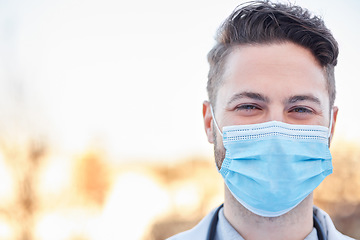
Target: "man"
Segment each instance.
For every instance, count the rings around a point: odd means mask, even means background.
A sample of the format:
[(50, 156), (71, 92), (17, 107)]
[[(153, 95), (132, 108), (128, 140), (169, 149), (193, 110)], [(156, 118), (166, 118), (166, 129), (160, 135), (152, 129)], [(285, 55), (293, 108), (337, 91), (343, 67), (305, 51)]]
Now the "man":
[(337, 62), (338, 46), (330, 31), (326, 28), (322, 20), (299, 7), (273, 3), (266, 1), (256, 1), (238, 7), (228, 18), (219, 29), (216, 44), (207, 56), (210, 66), (207, 89), (209, 98), (203, 105), (203, 115), (206, 134), (209, 142), (214, 144), (214, 148), (216, 164), (225, 182), (225, 197), (224, 204), (213, 211), (191, 230), (176, 235), (169, 239), (207, 239), (224, 240), (237, 239), (256, 240), (260, 239), (275, 240), (351, 239), (336, 230), (329, 216), (323, 211), (313, 205), (313, 191), (332, 170), (331, 158), (329, 146), (334, 130), (338, 109), (334, 106), (335, 94), (334, 68)]

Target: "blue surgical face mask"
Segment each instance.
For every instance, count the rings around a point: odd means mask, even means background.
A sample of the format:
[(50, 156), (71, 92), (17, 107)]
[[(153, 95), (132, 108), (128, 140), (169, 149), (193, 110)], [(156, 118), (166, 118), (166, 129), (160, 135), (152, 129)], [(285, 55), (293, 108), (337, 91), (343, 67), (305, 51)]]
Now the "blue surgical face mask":
[(226, 152), (224, 160), (221, 166), (220, 172), (228, 188), (232, 194), (245, 208), (258, 215), (266, 217), (275, 217), (285, 214), (295, 207), (309, 195), (332, 171), (331, 155), (329, 150), (328, 143), (331, 128), (315, 125), (294, 125), (276, 121), (247, 125), (226, 126), (220, 131), (213, 115), (215, 125), (223, 138), (223, 142)]

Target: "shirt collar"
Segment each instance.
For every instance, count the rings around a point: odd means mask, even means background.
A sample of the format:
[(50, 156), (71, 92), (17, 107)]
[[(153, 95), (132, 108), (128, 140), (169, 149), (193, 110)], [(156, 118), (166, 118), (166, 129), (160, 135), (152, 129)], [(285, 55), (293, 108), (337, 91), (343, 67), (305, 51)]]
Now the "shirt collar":
[[(218, 218), (219, 217), (216, 229), (215, 240), (244, 240), (244, 239), (232, 226), (225, 217), (224, 214), (223, 208), (221, 208), (218, 214)], [(314, 227), (312, 231), (304, 240), (318, 240), (317, 233), (316, 229)]]

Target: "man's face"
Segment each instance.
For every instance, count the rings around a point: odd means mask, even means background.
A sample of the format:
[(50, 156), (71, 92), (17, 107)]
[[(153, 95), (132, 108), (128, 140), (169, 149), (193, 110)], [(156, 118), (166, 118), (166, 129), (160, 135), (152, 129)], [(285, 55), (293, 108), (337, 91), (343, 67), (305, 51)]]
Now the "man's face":
[[(329, 127), (330, 120), (329, 97), (326, 85), (325, 73), (310, 51), (292, 43), (276, 43), (265, 45), (253, 45), (239, 46), (229, 55), (222, 83), (218, 90), (215, 106), (215, 117), (220, 129), (225, 126), (261, 123), (269, 121), (280, 121), (291, 124), (318, 125)], [(215, 143), (215, 157), (219, 168), (223, 160), (225, 152), (220, 135), (213, 124), (209, 103), (205, 101), (203, 109), (205, 128), (209, 142)], [(334, 108), (334, 123), (337, 115), (337, 108)]]

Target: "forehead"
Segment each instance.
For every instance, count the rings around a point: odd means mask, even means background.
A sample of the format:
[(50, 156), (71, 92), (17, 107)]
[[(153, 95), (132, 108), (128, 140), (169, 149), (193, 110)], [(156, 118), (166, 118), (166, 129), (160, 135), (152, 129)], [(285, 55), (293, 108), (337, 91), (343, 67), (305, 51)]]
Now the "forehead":
[(321, 66), (310, 51), (298, 45), (288, 42), (280, 43), (253, 45), (245, 45), (236, 47), (228, 57), (225, 68), (222, 85), (220, 86), (217, 100), (222, 100), (235, 92), (240, 90), (244, 91), (259, 92), (265, 95), (276, 97), (286, 97), (286, 95), (306, 94), (321, 95), (327, 94), (327, 89), (325, 73)]

